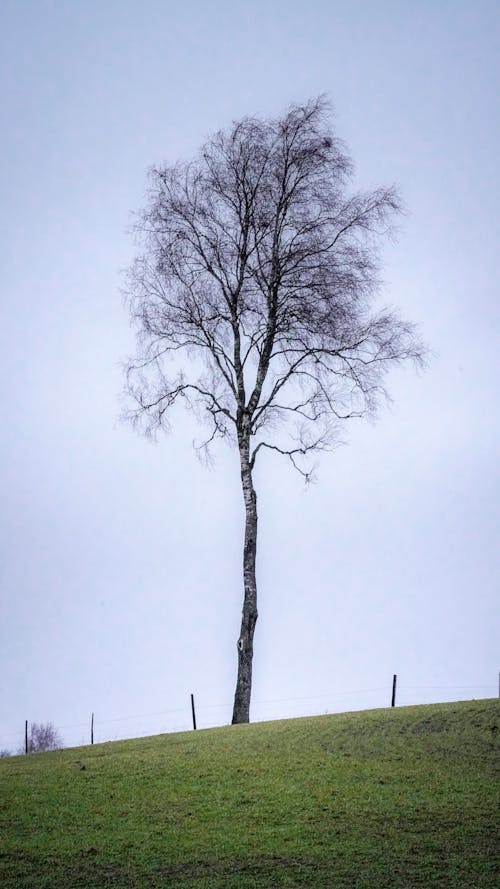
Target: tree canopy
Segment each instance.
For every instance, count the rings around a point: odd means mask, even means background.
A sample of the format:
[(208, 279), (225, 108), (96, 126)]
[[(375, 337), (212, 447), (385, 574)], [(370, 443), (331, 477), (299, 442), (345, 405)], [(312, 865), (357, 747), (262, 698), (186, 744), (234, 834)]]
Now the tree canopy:
[[(329, 132), (328, 104), (321, 98), (290, 108), (283, 118), (269, 121), (247, 117), (210, 138), (193, 161), (150, 169), (148, 201), (135, 224), (143, 249), (129, 272), (128, 289), (132, 318), (139, 335), (138, 357), (128, 367), (128, 390), (134, 400), (130, 418), (141, 421), (149, 432), (168, 423), (168, 409), (182, 396), (211, 422), (205, 444), (217, 437), (237, 439), (239, 423), (245, 418), (253, 443), (250, 459), (253, 465), (260, 448), (272, 448), (288, 456), (299, 469), (298, 459), (331, 445), (341, 421), (373, 412), (385, 391), (384, 380), (389, 366), (409, 358), (420, 361), (423, 351), (412, 324), (402, 320), (396, 310), (373, 307), (379, 287), (380, 240), (389, 235), (402, 205), (394, 186), (349, 194), (353, 165), (341, 141)], [(172, 363), (165, 360), (172, 354), (180, 360)]]

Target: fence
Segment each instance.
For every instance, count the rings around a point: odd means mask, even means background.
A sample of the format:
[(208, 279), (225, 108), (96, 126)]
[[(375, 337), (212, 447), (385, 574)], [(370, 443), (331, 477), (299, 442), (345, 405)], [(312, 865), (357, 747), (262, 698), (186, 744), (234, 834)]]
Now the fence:
[[(498, 686), (477, 684), (468, 686), (448, 685), (426, 686), (401, 684), (395, 673), (385, 687), (381, 687), (331, 692), (325, 694), (252, 701), (252, 722), (320, 715), (330, 713), (426, 703), (434, 703), (474, 698), (489, 698), (500, 694), (500, 673), (498, 679)], [(193, 694), (186, 696), (185, 706), (161, 711), (100, 719), (97, 713), (91, 713), (86, 721), (69, 724), (52, 724), (62, 738), (64, 746), (68, 747), (168, 733), (227, 725), (231, 718), (231, 701), (224, 704), (204, 704)], [(28, 719), (18, 730), (0, 734), (0, 747), (6, 753), (14, 744), (17, 754), (28, 750)]]

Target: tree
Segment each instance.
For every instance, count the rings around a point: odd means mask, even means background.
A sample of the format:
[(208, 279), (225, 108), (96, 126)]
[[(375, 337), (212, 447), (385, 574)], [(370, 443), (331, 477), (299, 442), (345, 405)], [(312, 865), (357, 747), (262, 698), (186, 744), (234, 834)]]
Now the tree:
[(402, 209), (395, 188), (349, 193), (352, 164), (342, 143), (331, 133), (327, 102), (322, 97), (292, 107), (280, 119), (245, 118), (210, 138), (193, 161), (150, 169), (148, 199), (134, 226), (141, 249), (128, 272), (126, 295), (137, 338), (137, 354), (126, 367), (127, 391), (133, 402), (126, 416), (148, 435), (169, 427), (169, 409), (182, 400), (210, 423), (203, 445), (206, 449), (219, 436), (238, 446), (245, 515), (242, 622), (237, 644), (238, 668), (232, 723), (249, 721), (254, 633), (257, 617), (256, 553), (258, 519), (254, 472), (257, 457), (268, 449), (286, 458), (308, 481), (313, 453), (331, 448), (342, 422), (374, 412), (386, 391), (384, 381), (389, 368), (405, 360), (422, 361), (423, 349), (412, 325), (402, 320), (396, 311), (373, 307), (379, 285), (380, 243), (392, 231), (392, 220)]
[[(63, 746), (62, 740), (57, 730), (52, 723), (39, 723), (31, 722), (28, 738), (28, 753), (33, 753), (59, 749)], [(21, 752), (25, 753), (24, 748)]]

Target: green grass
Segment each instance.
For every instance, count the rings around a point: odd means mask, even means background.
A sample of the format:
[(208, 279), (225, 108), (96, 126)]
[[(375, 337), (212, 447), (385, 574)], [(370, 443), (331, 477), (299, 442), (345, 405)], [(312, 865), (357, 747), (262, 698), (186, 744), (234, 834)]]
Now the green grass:
[(0, 760), (0, 884), (3, 889), (105, 889), (232, 887), (355, 887), (361, 889), (432, 887), (491, 889), (498, 886), (498, 785), (495, 780), (500, 742), (500, 702), (491, 700), (373, 711), (199, 731)]

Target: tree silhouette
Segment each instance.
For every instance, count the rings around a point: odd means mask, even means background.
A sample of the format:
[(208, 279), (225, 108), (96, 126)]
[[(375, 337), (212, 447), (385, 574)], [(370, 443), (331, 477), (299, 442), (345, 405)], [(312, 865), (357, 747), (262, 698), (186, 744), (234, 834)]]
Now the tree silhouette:
[[(238, 670), (233, 713), (234, 723), (249, 721), (254, 633), (257, 617), (256, 553), (257, 549), (257, 499), (253, 476), (256, 460), (267, 449), (285, 457), (307, 480), (311, 474), (311, 456), (332, 446), (344, 421), (374, 413), (384, 393), (387, 370), (404, 360), (422, 361), (424, 350), (412, 325), (402, 320), (397, 311), (373, 306), (379, 287), (380, 244), (391, 232), (392, 221), (402, 208), (394, 187), (354, 193), (348, 190), (353, 165), (343, 145), (331, 131), (327, 104), (322, 97), (291, 107), (280, 119), (245, 118), (209, 139), (192, 162), (152, 168), (148, 200), (135, 225), (141, 248), (128, 274), (127, 296), (133, 325), (137, 331), (137, 353), (127, 366), (127, 390), (133, 404), (127, 416), (148, 434), (168, 428), (169, 408), (182, 399), (209, 421), (204, 447), (220, 436), (238, 445), (245, 516), (243, 559), (244, 599), (238, 644)], [(170, 374), (172, 355), (179, 359), (175, 373)]]

